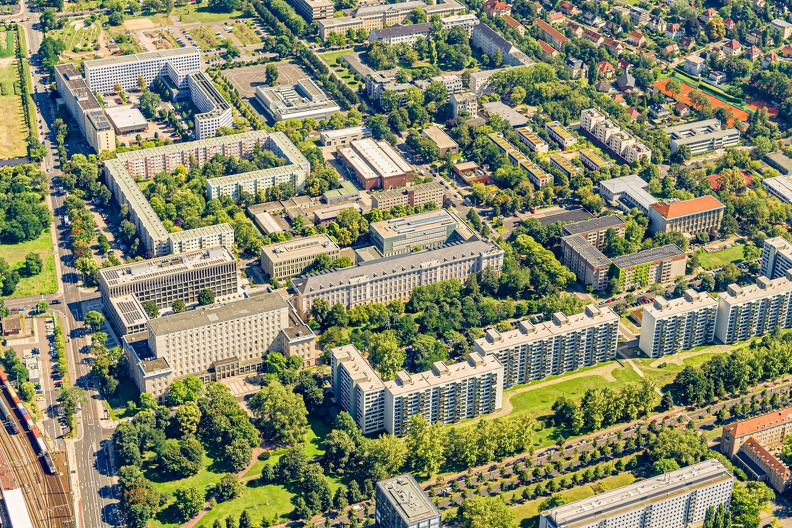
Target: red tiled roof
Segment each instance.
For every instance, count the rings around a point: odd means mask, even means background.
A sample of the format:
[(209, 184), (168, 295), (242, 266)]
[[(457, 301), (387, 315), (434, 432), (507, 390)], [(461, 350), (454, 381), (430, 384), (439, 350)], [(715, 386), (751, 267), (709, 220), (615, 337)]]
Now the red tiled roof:
[[(720, 190), (720, 184), (717, 182), (720, 177), (719, 173), (707, 177), (711, 188), (716, 191)], [(746, 186), (752, 185), (753, 181), (751, 176), (745, 171), (741, 171), (743, 178), (743, 185)]]
[(761, 459), (768, 469), (780, 477), (785, 480), (792, 477), (792, 470), (757, 441), (754, 437), (750, 437), (742, 446), (741, 449), (749, 451)]
[(643, 38), (643, 34), (639, 31), (636, 30), (629, 33), (629, 37), (635, 40), (639, 40)]
[(565, 43), (568, 39), (545, 21), (539, 18), (538, 18), (533, 22), (538, 25), (540, 29), (552, 37), (560, 43)]
[(631, 107), (627, 110), (627, 114), (634, 119), (636, 119), (640, 116), (640, 112), (636, 109)]
[(728, 432), (735, 437), (740, 437), (775, 426), (785, 423), (792, 422), (792, 407), (788, 407), (784, 409), (725, 426), (723, 430)]
[(741, 48), (741, 44), (736, 40), (732, 39), (723, 46), (728, 48), (736, 50)]
[(537, 40), (537, 41), (544, 53), (548, 54), (549, 55), (554, 55), (559, 52), (558, 51), (544, 41), (540, 39)]
[(722, 203), (710, 195), (706, 195), (698, 198), (670, 203), (659, 201), (651, 206), (666, 219), (676, 218), (724, 207)]
[(504, 17), (505, 21), (509, 26), (518, 28), (521, 27), (521, 24), (509, 15), (505, 15)]
[(549, 13), (548, 14), (548, 18), (552, 21), (563, 20), (565, 17), (563, 13), (553, 11)]
[(736, 24), (735, 23), (732, 19), (728, 18), (724, 20), (724, 26), (727, 27), (732, 27)]

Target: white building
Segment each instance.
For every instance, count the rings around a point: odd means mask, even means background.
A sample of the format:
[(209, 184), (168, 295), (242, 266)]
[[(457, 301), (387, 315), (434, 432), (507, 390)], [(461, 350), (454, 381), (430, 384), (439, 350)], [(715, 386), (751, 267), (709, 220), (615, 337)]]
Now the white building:
[(684, 70), (691, 75), (698, 76), (702, 74), (707, 72), (707, 66), (706, 59), (698, 55), (692, 55), (685, 58), (684, 66)]
[(364, 434), (374, 433), (383, 429), (389, 433), (400, 437), (406, 435), (410, 417), (421, 413), (430, 423), (438, 422), (448, 424), (490, 413), (502, 408), (503, 367), (495, 356), (482, 357), (477, 353), (471, 353), (467, 361), (449, 365), (442, 362), (436, 362), (430, 371), (411, 375), (404, 371), (397, 373), (396, 380), (383, 382), (353, 344), (332, 349), (331, 364), (333, 389), (336, 403), (352, 415)]
[(788, 270), (792, 269), (792, 244), (781, 237), (776, 237), (765, 240), (762, 253), (760, 274), (771, 279), (775, 279), (785, 277)]
[(452, 94), (450, 100), (454, 119), (458, 119), (460, 112), (467, 112), (470, 116), (475, 118), (478, 113), (478, 99), (475, 93), (466, 93)]
[(529, 127), (518, 127), (516, 131), (521, 142), (525, 144), (531, 151), (541, 153), (547, 153), (549, 150), (549, 145), (532, 131)]
[(691, 123), (687, 123), (666, 128), (664, 130), (671, 139), (671, 150), (673, 154), (681, 146), (686, 145), (690, 148), (692, 155), (695, 155), (718, 149), (722, 149), (739, 145), (740, 133), (736, 128), (721, 129), (721, 123), (717, 118)]
[(593, 108), (581, 110), (580, 129), (586, 135), (593, 139), (623, 161), (629, 164), (642, 159), (651, 159), (651, 150), (642, 143), (638, 141), (607, 118), (598, 110)]
[(173, 232), (168, 235), (168, 249), (170, 254), (175, 254), (184, 253), (221, 246), (225, 247), (230, 253), (234, 248), (234, 231), (232, 226), (227, 223), (222, 223), (189, 230)]
[(293, 119), (303, 120), (310, 117), (318, 121), (328, 119), (335, 113), (340, 111), (340, 107), (325, 93), (313, 79), (309, 78), (299, 79), (294, 85), (281, 85), (273, 87), (266, 87), (258, 86), (255, 91), (257, 100), (261, 105), (268, 117), (277, 122)]
[(470, 37), (473, 28), (479, 23), (479, 21), (476, 15), (469, 12), (468, 14), (458, 15), (441, 18), (440, 21), (444, 28), (450, 30), (454, 27), (460, 26), (464, 28)]
[(334, 260), (339, 258), (340, 250), (337, 244), (326, 234), (319, 234), (314, 236), (290, 240), (282, 243), (266, 245), (262, 247), (260, 255), (262, 270), (271, 278), (282, 280), (302, 274), (312, 265), (318, 256), (322, 254), (327, 255)]
[(234, 201), (238, 201), (243, 192), (255, 197), (260, 192), (265, 192), (268, 188), (286, 184), (290, 185), (298, 192), (302, 189), (305, 173), (299, 166), (293, 165), (277, 167), (216, 178), (207, 179), (206, 187), (208, 200), (228, 196)]
[(503, 364), (505, 371), (504, 387), (509, 387), (588, 366), (615, 358), (617, 344), (619, 317), (610, 308), (587, 305), (583, 313), (569, 316), (559, 313), (554, 314), (550, 321), (534, 325), (527, 320), (520, 321), (516, 329), (501, 333), (493, 328), (487, 329), (485, 337), (474, 340), (474, 351), (483, 356), (494, 355)]
[(55, 81), (58, 92), (65, 103), (71, 115), (77, 122), (80, 130), (88, 145), (97, 153), (104, 151), (114, 151), (116, 147), (116, 137), (113, 127), (106, 117), (101, 106), (80, 73), (73, 64), (55, 65), (54, 72)]
[(470, 78), (470, 90), (474, 93), (478, 95), (484, 94), (489, 86), (491, 77), (499, 71), (498, 69), (494, 69), (490, 70), (485, 70), (471, 73)]
[(629, 210), (633, 208), (637, 208), (647, 216), (652, 204), (659, 201), (647, 192), (648, 183), (637, 175), (634, 174), (609, 180), (603, 181), (599, 183), (599, 193), (606, 201), (622, 203), (625, 209)]
[(722, 504), (727, 510), (731, 501), (734, 478), (721, 463), (713, 459), (702, 462), (655, 477), (637, 482), (588, 498), (545, 511), (540, 514), (539, 528), (597, 528), (605, 526), (623, 528), (684, 528), (702, 523), (710, 506), (716, 509)]
[(718, 302), (707, 293), (699, 293), (689, 288), (681, 298), (670, 300), (658, 296), (652, 304), (644, 308), (643, 312), (639, 348), (650, 357), (658, 357), (712, 343), (714, 336), (715, 324)]
[(565, 150), (576, 143), (576, 138), (569, 133), (558, 121), (552, 121), (545, 123), (545, 132), (547, 132), (549, 136)]
[(774, 279), (762, 276), (758, 277), (755, 285), (742, 287), (735, 284), (729, 285), (726, 292), (718, 295), (718, 309), (715, 336), (720, 343), (730, 344), (757, 336), (762, 336), (778, 328), (784, 329), (792, 327), (792, 272), (787, 272), (785, 277)]
[(428, 39), (431, 31), (432, 24), (428, 22), (424, 23), (403, 25), (388, 27), (371, 31), (369, 35), (369, 42), (381, 41), (386, 44), (393, 45), (404, 44), (411, 46), (420, 38)]
[(215, 136), (218, 128), (223, 127), (231, 128), (233, 124), (233, 118), (231, 106), (220, 93), (206, 74), (200, 71), (188, 74), (187, 79), (192, 101), (200, 112), (193, 115), (196, 138), (200, 140)]
[(137, 89), (139, 77), (143, 77), (148, 86), (160, 75), (167, 75), (167, 63), (180, 72), (193, 72), (201, 69), (201, 58), (200, 53), (194, 46), (189, 47), (172, 49), (132, 55), (124, 55), (84, 62), (84, 68), (86, 81), (91, 91), (106, 94), (114, 91), (114, 86), (119, 83), (123, 90)]

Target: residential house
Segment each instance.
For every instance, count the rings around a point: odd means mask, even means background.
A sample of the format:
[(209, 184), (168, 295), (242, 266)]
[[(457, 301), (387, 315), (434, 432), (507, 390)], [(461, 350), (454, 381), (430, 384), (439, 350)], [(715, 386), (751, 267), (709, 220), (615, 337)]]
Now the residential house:
[(632, 68), (632, 64), (626, 60), (621, 59), (623, 60), (619, 60), (617, 64), (618, 68), (625, 72), (629, 71), (630, 68)]
[(554, 48), (541, 39), (537, 41), (540, 47), (541, 51), (541, 56), (543, 60), (550, 61), (555, 57), (559, 55), (559, 52)]
[(728, 18), (723, 21), (725, 30), (726, 30), (727, 34), (731, 34), (731, 33), (734, 29), (736, 25), (736, 23), (730, 18)]
[(766, 4), (766, 0), (753, 0), (753, 7), (756, 12), (760, 12), (765, 10)]
[(668, 59), (673, 57), (679, 52), (679, 48), (677, 44), (672, 44), (663, 48), (661, 52), (664, 58)]
[(617, 93), (617, 90), (609, 83), (605, 81), (598, 81), (595, 85), (596, 92), (603, 93), (610, 95)]
[(733, 39), (723, 45), (723, 50), (726, 55), (733, 56), (739, 56), (742, 52), (742, 46), (737, 40)]
[(509, 15), (504, 15), (504, 20), (508, 26), (516, 30), (521, 36), (525, 34), (525, 29), (523, 25)]
[(770, 53), (764, 55), (761, 65), (764, 69), (768, 68), (772, 63), (778, 61), (779, 59), (778, 55), (774, 52), (770, 52)]
[(488, 0), (484, 5), (484, 10), (488, 17), (492, 18), (500, 16), (505, 16), (511, 14), (511, 7), (507, 4), (499, 0)]
[(573, 16), (579, 14), (580, 10), (575, 6), (571, 3), (567, 1), (563, 1), (559, 3), (558, 8), (561, 12), (568, 16)]
[(566, 26), (569, 31), (571, 32), (574, 37), (578, 38), (582, 38), (584, 32), (584, 28), (575, 22), (569, 21)]
[(601, 18), (594, 14), (590, 12), (583, 13), (583, 19), (585, 23), (593, 27), (597, 28), (601, 28), (605, 26), (605, 22)]
[(590, 41), (597, 46), (599, 46), (604, 42), (604, 38), (601, 34), (591, 30), (586, 29), (583, 34), (584, 38)]
[(673, 24), (668, 25), (666, 31), (666, 37), (670, 39), (674, 39), (675, 40), (680, 38), (685, 34), (680, 24), (676, 23), (671, 23)]
[(674, 105), (676, 115), (683, 118), (689, 116), (691, 111), (689, 106), (682, 102), (679, 102)]
[(750, 31), (745, 35), (745, 40), (748, 44), (755, 45), (762, 45), (763, 36), (761, 31), (757, 29), (754, 29)]
[(746, 55), (744, 55), (752, 61), (756, 60), (762, 56), (762, 52), (756, 45), (749, 47), (746, 51)]
[(670, 116), (670, 112), (664, 105), (657, 104), (651, 105), (648, 109), (649, 116), (655, 119), (660, 120), (668, 118)]
[(782, 57), (787, 58), (788, 58), (792, 57), (792, 44), (786, 44), (782, 49)]
[(580, 60), (575, 58), (570, 57), (565, 60), (564, 67), (567, 72), (569, 72), (571, 79), (577, 79), (586, 77), (587, 68), (585, 64)]
[(695, 46), (695, 41), (691, 38), (685, 36), (679, 39), (679, 44), (680, 50), (684, 50), (691, 51)]
[(641, 116), (640, 112), (636, 109), (632, 107), (629, 107), (626, 112), (629, 117), (634, 120), (636, 120)]
[(542, 33), (544, 40), (557, 49), (561, 48), (568, 39), (549, 24), (540, 18), (536, 18), (533, 23), (538, 26)]
[(721, 84), (727, 81), (727, 77), (724, 72), (714, 71), (709, 72), (709, 80), (716, 84)]
[(605, 47), (608, 52), (612, 55), (618, 57), (624, 50), (624, 46), (622, 43), (610, 38), (603, 40), (603, 42)]
[(792, 24), (784, 20), (779, 19), (775, 19), (770, 23), (770, 28), (777, 31), (781, 34), (783, 40), (788, 40), (792, 35)]
[(605, 61), (601, 61), (597, 63), (598, 78), (603, 79), (610, 79), (614, 77), (616, 70), (613, 65)]
[(717, 11), (713, 8), (709, 8), (702, 13), (699, 18), (703, 23), (706, 23), (713, 19), (717, 17), (718, 15)]
[(629, 43), (635, 46), (640, 47), (644, 46), (646, 43), (646, 39), (642, 32), (636, 30), (629, 33), (627, 40)]
[(560, 12), (556, 11), (550, 11), (547, 17), (550, 24), (553, 25), (563, 24), (567, 20), (564, 14)]
[(635, 79), (632, 75), (628, 73), (624, 73), (617, 79), (616, 83), (619, 89), (623, 92), (629, 92), (635, 89), (636, 83)]
[(656, 15), (652, 15), (648, 24), (647, 23), (647, 28), (651, 31), (658, 33), (662, 33), (666, 32), (668, 25), (664, 18)]
[(706, 59), (700, 56), (696, 55), (692, 55), (685, 58), (684, 66), (683, 67), (684, 71), (694, 76), (698, 76), (707, 71), (707, 66)]

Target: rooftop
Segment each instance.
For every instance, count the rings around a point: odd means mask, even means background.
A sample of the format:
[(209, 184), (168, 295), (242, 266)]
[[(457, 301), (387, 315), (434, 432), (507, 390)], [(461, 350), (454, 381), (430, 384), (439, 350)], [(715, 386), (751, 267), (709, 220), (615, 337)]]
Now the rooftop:
[(665, 246), (644, 250), (632, 254), (615, 257), (611, 260), (614, 265), (622, 269), (666, 259), (679, 258), (685, 258), (685, 253), (674, 244), (670, 244)]
[(148, 322), (150, 332), (155, 336), (162, 336), (167, 334), (179, 332), (195, 328), (234, 320), (269, 311), (287, 309), (288, 305), (281, 295), (277, 293), (258, 293), (244, 299), (224, 303), (220, 303), (210, 306), (203, 306), (196, 309), (180, 313), (152, 319)]
[(558, 42), (563, 43), (569, 39), (563, 35), (549, 24), (540, 18), (536, 18), (534, 22), (537, 26), (538, 25), (543, 32), (549, 35)]
[(222, 113), (229, 109), (230, 105), (214, 85), (209, 77), (203, 71), (199, 71), (188, 74), (188, 75), (211, 103), (212, 108), (205, 110), (203, 114), (198, 114), (199, 116), (208, 117)]
[(755, 438), (751, 437), (742, 444), (741, 449), (750, 452), (760, 459), (768, 469), (780, 477), (785, 480), (792, 478), (792, 470), (777, 457), (763, 446)]
[(398, 36), (411, 35), (429, 32), (432, 26), (430, 22), (416, 24), (400, 25), (374, 30), (370, 32), (374, 34), (370, 36), (376, 39), (389, 38)]
[(384, 382), (385, 387), (394, 397), (440, 385), (453, 381), (460, 380), (484, 373), (504, 369), (502, 365), (495, 355), (482, 356), (475, 352), (471, 352), (466, 361), (450, 364), (440, 361), (435, 362), (431, 370), (415, 374), (410, 374), (405, 371), (397, 372), (395, 380)]
[(447, 134), (437, 126), (430, 126), (422, 131), (422, 133), (436, 144), (441, 149), (455, 148), (458, 147), (457, 143)]
[(290, 164), (278, 167), (274, 167), (260, 170), (207, 179), (207, 187), (216, 187), (237, 182), (243, 182), (260, 179), (271, 178), (278, 180), (278, 176), (285, 175), (293, 175), (303, 172), (299, 166)]
[(342, 346), (331, 349), (331, 354), (336, 363), (343, 364), (353, 381), (359, 384), (364, 391), (375, 390), (384, 388), (384, 383), (368, 362), (363, 357), (359, 350), (352, 344)]
[(344, 137), (350, 135), (362, 134), (366, 135), (370, 135), (370, 130), (365, 126), (359, 126), (357, 127), (352, 127), (344, 128), (336, 130), (331, 130), (321, 131), (320, 136), (324, 139), (331, 139), (340, 137)]
[(643, 508), (660, 500), (668, 500), (674, 497), (687, 494), (722, 482), (733, 481), (733, 477), (721, 463), (713, 459), (705, 461), (662, 475), (641, 481), (543, 512), (540, 515), (551, 517), (558, 526), (562, 525), (566, 528), (575, 528), (596, 525), (601, 521), (636, 509)]
[(97, 68), (121, 64), (161, 59), (166, 59), (186, 55), (190, 55), (194, 54), (200, 56), (200, 52), (193, 46), (189, 46), (184, 48), (176, 48), (168, 50), (163, 50), (139, 54), (115, 56), (108, 58), (86, 61), (83, 66), (88, 69), (93, 68)]
[(376, 484), (381, 493), (388, 497), (389, 503), (398, 510), (401, 517), (405, 521), (405, 525), (416, 526), (422, 521), (441, 516), (440, 512), (411, 475), (405, 474), (381, 481)]
[(576, 222), (586, 220), (592, 218), (592, 216), (589, 212), (579, 206), (578, 208), (563, 210), (546, 215), (539, 218), (538, 219), (541, 225), (546, 226), (558, 222)]
[(517, 127), (525, 125), (528, 121), (528, 118), (518, 112), (513, 108), (500, 101), (493, 101), (495, 102), (484, 103), (482, 106), (490, 116), (496, 114), (505, 119), (513, 127)]
[(578, 234), (563, 237), (563, 241), (576, 252), (591, 266), (595, 268), (598, 268), (611, 265), (611, 260), (598, 249), (582, 236)]
[(422, 231), (453, 224), (459, 226), (458, 220), (447, 211), (443, 209), (432, 211), (372, 223), (370, 226), (371, 231), (376, 233), (383, 239), (387, 239), (394, 236), (403, 235), (417, 231)]
[(612, 166), (612, 163), (608, 161), (592, 150), (587, 148), (585, 148), (578, 151), (580, 156), (581, 156), (588, 160), (592, 163), (601, 168), (608, 167)]
[(145, 324), (149, 319), (141, 304), (134, 295), (129, 294), (110, 298), (110, 302), (113, 306), (116, 313), (121, 319), (123, 323), (126, 327), (130, 327)]
[[(418, 195), (439, 192), (443, 192), (443, 188), (441, 184), (437, 182), (431, 182), (422, 184), (413, 185), (406, 187), (397, 188), (375, 193), (373, 196), (380, 202), (387, 199), (394, 199), (411, 192)], [(435, 204), (439, 206), (442, 204)]]
[(507, 40), (496, 31), (484, 23), (480, 23), (473, 27), (474, 32), (479, 33), (501, 51), (502, 55), (508, 55), (514, 47), (513, 43)]
[(736, 438), (751, 434), (769, 428), (792, 422), (792, 406), (786, 408), (742, 421), (724, 426), (724, 431), (728, 432)]
[(129, 128), (148, 127), (148, 122), (139, 109), (132, 106), (119, 106), (119, 107), (106, 108), (105, 112), (112, 121), (116, 128), (120, 130)]
[(687, 200), (668, 203), (663, 201), (656, 202), (650, 206), (666, 219), (672, 219), (713, 210), (725, 208), (724, 205), (711, 195), (707, 195)]
[(682, 297), (669, 300), (663, 297), (656, 297), (653, 303), (644, 308), (644, 312), (652, 314), (656, 318), (665, 317), (703, 308), (717, 308), (717, 302), (714, 298), (705, 292), (697, 292), (691, 289), (687, 289)]
[(309, 237), (293, 239), (289, 241), (276, 244), (266, 245), (261, 248), (261, 255), (265, 254), (274, 262), (290, 260), (304, 256), (316, 255), (332, 249), (338, 250), (339, 248), (327, 234), (320, 234)]
[(785, 175), (766, 179), (762, 181), (762, 184), (772, 190), (777, 195), (782, 197), (787, 203), (792, 202), (792, 175)]
[(750, 302), (768, 297), (773, 295), (785, 293), (792, 291), (792, 281), (790, 278), (792, 271), (788, 271), (787, 276), (774, 279), (770, 279), (764, 276), (759, 276), (756, 280), (755, 284), (743, 287), (736, 284), (729, 285), (726, 292), (719, 295), (719, 300), (730, 305), (738, 305), (746, 302)]
[(207, 249), (156, 258), (108, 268), (99, 268), (98, 273), (110, 287), (131, 283), (135, 283), (182, 272), (189, 270), (198, 269), (221, 263), (236, 262), (236, 258), (224, 247), (220, 246), (211, 249)]
[(388, 143), (384, 141), (377, 141), (372, 138), (366, 138), (350, 142), (350, 147), (344, 147), (337, 149), (355, 168), (365, 176), (376, 178), (382, 177), (387, 178), (411, 172), (412, 168), (402, 156)]
[(579, 222), (569, 224), (565, 224), (562, 228), (564, 232), (570, 235), (591, 232), (610, 228), (625, 227), (625, 222), (617, 215), (613, 214), (605, 216), (593, 218)]
[(233, 237), (233, 227), (227, 223), (220, 223), (190, 230), (176, 231), (169, 234), (169, 238), (174, 241), (179, 242), (187, 240), (191, 240), (199, 236), (208, 236), (220, 234), (229, 234)]

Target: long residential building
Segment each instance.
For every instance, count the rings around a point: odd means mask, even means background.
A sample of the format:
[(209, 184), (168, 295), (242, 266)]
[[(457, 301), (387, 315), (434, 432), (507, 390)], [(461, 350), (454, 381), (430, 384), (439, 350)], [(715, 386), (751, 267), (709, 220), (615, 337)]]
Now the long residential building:
[(615, 358), (618, 338), (619, 317), (610, 308), (587, 305), (583, 313), (567, 316), (562, 313), (555, 313), (549, 322), (533, 324), (527, 320), (520, 321), (517, 328), (504, 332), (491, 328), (486, 331), (485, 336), (474, 341), (474, 351), (483, 356), (495, 355), (504, 367), (505, 371), (504, 387), (508, 387), (559, 374)]
[(267, 245), (262, 247), (260, 257), (262, 269), (267, 276), (279, 280), (284, 280), (305, 273), (319, 255), (326, 255), (334, 260), (339, 258), (340, 250), (337, 244), (326, 234), (318, 234), (318, 235), (290, 240), (282, 243)]
[(184, 231), (179, 231), (173, 232), (168, 235), (168, 254), (174, 254), (185, 253), (200, 250), (205, 250), (220, 246), (224, 247), (231, 253), (234, 248), (234, 231), (232, 226), (227, 223), (223, 223)]
[(644, 159), (650, 160), (652, 154), (650, 149), (608, 119), (598, 110), (594, 108), (581, 110), (580, 121), (580, 130), (588, 137), (593, 139), (595, 143), (604, 148), (620, 160), (628, 164)]
[(716, 325), (715, 336), (720, 343), (729, 344), (768, 334), (777, 328), (786, 329), (792, 327), (792, 270), (784, 277), (773, 279), (762, 276), (758, 277), (755, 284), (743, 287), (736, 284), (729, 285), (726, 292), (718, 295), (718, 315)]
[(432, 27), (432, 23), (426, 22), (427, 23), (411, 24), (388, 27), (371, 31), (369, 35), (369, 42), (381, 41), (386, 44), (392, 45), (405, 44), (411, 46), (420, 38), (427, 39), (431, 33)]
[(88, 145), (97, 153), (104, 151), (114, 151), (116, 147), (116, 138), (114, 129), (107, 118), (101, 106), (80, 73), (73, 64), (61, 64), (54, 67), (54, 74), (57, 90), (75, 120)]
[(684, 528), (702, 523), (710, 507), (716, 509), (721, 505), (729, 509), (735, 479), (722, 464), (713, 458), (705, 461), (654, 477), (640, 481), (578, 501), (540, 512), (539, 528), (597, 528), (601, 527), (638, 528)]
[(482, 356), (475, 352), (470, 354), (467, 361), (454, 364), (436, 362), (430, 371), (415, 374), (399, 371), (394, 381), (383, 381), (354, 345), (346, 345), (331, 350), (332, 384), (336, 403), (353, 417), (365, 435), (383, 430), (398, 437), (407, 435), (410, 417), (421, 414), (431, 423), (449, 424), (491, 413), (502, 408), (503, 379), (504, 368), (495, 356)]
[(213, 84), (210, 78), (202, 71), (187, 74), (187, 79), (192, 101), (198, 110), (193, 117), (195, 137), (200, 140), (215, 136), (218, 128), (225, 127), (230, 129), (233, 125), (233, 118), (231, 106)]
[(397, 206), (423, 207), (428, 203), (432, 203), (438, 207), (442, 207), (444, 202), (444, 193), (443, 186), (436, 182), (427, 183), (392, 189), (381, 192), (376, 192), (371, 195), (373, 207), (385, 211)]
[(754, 438), (750, 437), (743, 444), (734, 460), (735, 464), (743, 469), (750, 478), (766, 483), (778, 493), (785, 494), (792, 486), (792, 470), (775, 454), (766, 448)]
[(710, 119), (701, 121), (672, 126), (664, 129), (665, 133), (671, 138), (671, 152), (675, 153), (677, 149), (684, 145), (689, 146), (692, 156), (718, 149), (722, 149), (739, 145), (740, 133), (736, 128), (721, 129), (721, 122), (717, 119)]
[(488, 137), (499, 149), (503, 153), (507, 156), (510, 162), (519, 167), (527, 174), (529, 181), (539, 188), (552, 183), (552, 175), (548, 174), (532, 161), (499, 133), (491, 133)]
[(679, 232), (691, 236), (699, 232), (710, 233), (717, 233), (720, 229), (725, 207), (721, 202), (711, 195), (706, 195), (692, 199), (672, 202), (659, 201), (651, 205), (649, 210), (650, 228), (651, 233), (666, 232)]
[(548, 144), (538, 136), (528, 127), (526, 126), (515, 129), (522, 143), (524, 143), (531, 151), (541, 153), (546, 153), (550, 150)]
[(142, 77), (149, 86), (158, 76), (168, 75), (168, 66), (180, 72), (193, 72), (201, 69), (201, 54), (194, 46), (189, 47), (170, 49), (139, 54), (115, 56), (108, 58), (85, 61), (84, 68), (86, 81), (91, 91), (106, 94), (114, 91), (114, 87), (117, 83), (125, 90), (138, 89), (138, 78)]
[(410, 473), (377, 482), (375, 498), (375, 514), (377, 528), (441, 528), (441, 515), (439, 510)]
[(150, 393), (159, 400), (165, 398), (167, 385), (192, 374), (206, 382), (262, 372), (266, 355), (271, 352), (281, 352), (287, 357), (296, 356), (301, 358), (304, 366), (315, 365), (317, 360), (314, 334), (299, 318), (287, 301), (276, 293), (255, 292), (244, 299), (202, 307), (184, 312), (148, 320), (146, 331), (126, 336), (122, 339), (132, 375), (141, 392)]
[(553, 121), (545, 123), (545, 132), (564, 150), (572, 146), (576, 143), (576, 138), (570, 134), (568, 130), (560, 123), (556, 121)]
[(356, 306), (374, 303), (386, 304), (392, 301), (409, 299), (412, 291), (416, 286), (426, 285), (455, 278), (463, 283), (469, 275), (480, 271), (489, 266), (499, 272), (503, 264), (504, 250), (492, 243), (475, 237), (465, 242), (455, 243), (435, 249), (413, 253), (395, 255), (362, 263), (357, 266), (296, 278), (292, 282), (296, 292), (297, 307), (304, 316), (309, 313), (314, 302), (318, 299), (323, 299), (332, 305), (339, 303), (349, 309)]
[(760, 274), (771, 279), (776, 279), (781, 277), (785, 277), (788, 270), (792, 269), (792, 243), (781, 237), (776, 237), (765, 240), (762, 253), (761, 260)]
[(659, 201), (647, 192), (648, 183), (637, 175), (635, 174), (609, 180), (599, 182), (599, 193), (604, 199), (617, 204), (628, 211), (635, 207), (648, 216), (651, 205)]
[(708, 344), (713, 342), (718, 302), (708, 294), (687, 289), (681, 298), (669, 300), (662, 297), (656, 297), (651, 305), (643, 309), (639, 348), (650, 357), (660, 357)]
[(119, 205), (128, 204), (130, 219), (136, 226), (139, 239), (150, 254), (156, 257), (167, 254), (171, 246), (168, 232), (135, 181), (136, 176), (152, 179), (158, 173), (164, 171), (171, 173), (180, 165), (188, 168), (201, 167), (217, 154), (242, 158), (250, 156), (256, 148), (266, 148), (285, 158), (295, 174), (293, 181), (296, 190), (301, 189), (311, 165), (295, 145), (281, 132), (252, 131), (244, 133), (116, 154), (116, 159), (105, 162), (105, 181)]
[(749, 438), (753, 438), (766, 448), (772, 450), (778, 450), (783, 446), (787, 437), (792, 431), (792, 407), (785, 408), (742, 421), (729, 424), (723, 427), (720, 446), (720, 452), (732, 459), (736, 455), (742, 446)]
[(304, 182), (305, 171), (297, 165), (287, 165), (227, 176), (206, 179), (207, 200), (222, 198), (225, 195), (238, 202), (243, 193), (256, 197), (258, 193), (264, 193), (269, 187), (277, 187), (282, 184), (290, 185), (295, 189), (301, 188)]
[(536, 63), (532, 59), (519, 49), (510, 41), (506, 39), (495, 30), (485, 23), (479, 23), (472, 28), (471, 35), (471, 46), (477, 48), (490, 57), (494, 57), (500, 51), (503, 63), (514, 67), (523, 66), (530, 66)]
[(578, 222), (562, 225), (562, 232), (565, 236), (574, 235), (579, 235), (585, 239), (590, 244), (598, 249), (602, 249), (608, 230), (613, 229), (617, 236), (624, 237), (626, 229), (626, 223), (617, 215), (613, 214)]
[(458, 14), (464, 11), (465, 7), (454, 0), (447, 0), (428, 5), (419, 0), (409, 0), (393, 4), (367, 5), (362, 5), (351, 11), (351, 16), (346, 16), (335, 18), (327, 18), (318, 21), (319, 36), (325, 41), (332, 32), (344, 35), (350, 30), (354, 31), (363, 30), (369, 32), (390, 26), (401, 24), (408, 20), (416, 8), (422, 8), (430, 19), (434, 14), (441, 18)]

